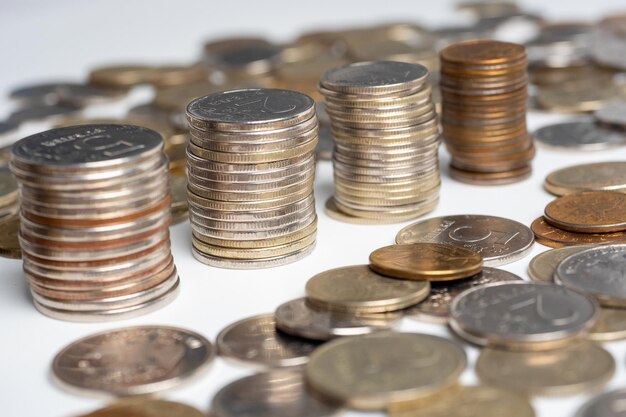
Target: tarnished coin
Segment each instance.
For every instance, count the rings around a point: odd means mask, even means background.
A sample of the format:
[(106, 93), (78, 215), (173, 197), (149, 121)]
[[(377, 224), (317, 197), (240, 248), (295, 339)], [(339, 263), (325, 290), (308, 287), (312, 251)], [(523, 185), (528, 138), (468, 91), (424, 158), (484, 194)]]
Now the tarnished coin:
[(217, 336), (216, 343), (219, 355), (240, 363), (263, 368), (298, 366), (304, 365), (308, 360), (310, 354), (317, 348), (318, 343), (308, 340), (294, 337), (277, 331), (273, 315), (267, 314), (247, 318), (236, 322), (223, 329)]
[(363, 93), (368, 94), (383, 94), (406, 90), (419, 86), (425, 81), (429, 71), (425, 67), (408, 63), (389, 61), (375, 61), (373, 62), (360, 62), (332, 69), (323, 74), (320, 80), (321, 87), (334, 91), (355, 94)]
[(370, 268), (379, 273), (390, 277), (418, 280), (441, 281), (450, 281), (469, 277), (478, 274), (482, 268), (482, 258), (479, 254), (463, 248), (447, 244), (427, 243), (412, 243), (410, 244), (398, 244), (384, 247), (376, 250), (370, 254)]
[(579, 233), (567, 231), (553, 226), (547, 222), (543, 216), (534, 221), (531, 225), (531, 229), (535, 235), (537, 242), (549, 247), (556, 248), (566, 246), (610, 243), (614, 242), (617, 243), (626, 241), (626, 232), (602, 233)]
[(532, 395), (569, 395), (581, 393), (600, 388), (611, 379), (615, 371), (615, 360), (611, 354), (593, 342), (587, 341), (582, 341), (558, 349), (541, 352), (519, 352), (493, 349), (487, 348), (483, 349), (476, 363), (476, 372), (479, 378), (483, 383), (521, 393)]
[(531, 280), (540, 282), (553, 283), (557, 267), (564, 259), (573, 254), (580, 252), (589, 248), (588, 246), (569, 246), (571, 247), (566, 247), (549, 250), (541, 253), (536, 256), (530, 261), (528, 269), (528, 274)]
[(580, 293), (557, 285), (525, 282), (508, 282), (491, 284), (471, 289), (458, 296), (452, 303), (450, 325), (453, 330), (462, 337), (475, 344), (509, 349), (530, 350), (552, 349), (566, 345), (573, 339), (586, 334), (597, 320), (599, 308), (596, 302)]
[(8, 118), (8, 122), (14, 124), (19, 124), (31, 121), (42, 121), (49, 122), (63, 120), (64, 118), (74, 116), (80, 112), (80, 108), (69, 104), (55, 104), (47, 105), (43, 104), (41, 105), (36, 105), (19, 109), (10, 114)]
[(588, 191), (568, 195), (558, 198), (547, 205), (543, 217), (552, 225), (565, 230), (581, 233), (604, 233), (617, 232), (626, 230), (626, 194), (613, 191)]
[(534, 136), (538, 142), (546, 146), (559, 149), (590, 150), (600, 150), (618, 146), (626, 146), (626, 133), (613, 130), (603, 127), (591, 121), (576, 121), (574, 122), (564, 122), (543, 127), (534, 132)]
[(578, 411), (574, 417), (623, 417), (626, 412), (624, 405), (626, 402), (626, 389), (616, 389), (597, 396), (585, 403)]
[(595, 247), (570, 255), (559, 264), (556, 271), (556, 280), (566, 286), (588, 294), (596, 298), (603, 306), (626, 308), (626, 244), (614, 244)]
[(466, 290), (488, 284), (498, 282), (523, 280), (519, 276), (504, 270), (488, 267), (484, 267), (481, 272), (476, 275), (466, 279), (443, 283), (431, 282), (431, 290), (427, 298), (414, 306), (403, 311), (406, 316), (420, 320), (442, 324), (446, 324), (450, 317), (450, 307), (454, 299)]
[(20, 227), (20, 221), (18, 216), (11, 219), (0, 223), (0, 256), (13, 259), (21, 259), (22, 255), (18, 238)]
[(111, 393), (117, 395), (134, 395), (156, 392), (176, 385), (195, 374), (211, 362), (214, 356), (214, 348), (208, 340), (195, 332), (178, 328), (162, 326), (142, 326), (112, 330), (86, 337), (71, 344), (58, 353), (53, 361), (52, 368), (55, 378), (65, 386), (82, 391)]
[(479, 215), (455, 215), (428, 219), (407, 226), (399, 231), (396, 237), (396, 243), (401, 244), (427, 242), (450, 244), (468, 249), (481, 255), (485, 266), (498, 266), (513, 262), (522, 258), (528, 254), (532, 248), (534, 237), (532, 231), (527, 227), (515, 221), (499, 217)]
[(277, 329), (295, 336), (318, 340), (329, 340), (336, 337), (362, 335), (390, 329), (394, 327), (402, 317), (401, 313), (391, 312), (382, 314), (378, 313), (366, 314), (354, 314), (323, 310), (314, 308), (307, 303), (305, 297), (284, 303), (277, 308), (274, 314)]
[(352, 408), (371, 410), (383, 410), (395, 403), (416, 400), (433, 394), (456, 383), (467, 362), (465, 353), (461, 347), (452, 341), (435, 336), (413, 333), (380, 332), (375, 334), (338, 339), (325, 344), (312, 355), (305, 372), (307, 382), (312, 389), (327, 398), (341, 402)]
[(136, 398), (132, 398), (119, 401), (113, 404), (81, 416), (82, 417), (205, 417), (204, 413), (188, 405), (176, 402), (140, 397)]
[(567, 167), (550, 173), (545, 179), (544, 186), (550, 193), (560, 196), (585, 191), (615, 191), (626, 192), (626, 162), (622, 161), (608, 161), (598, 163), (584, 164)]
[(356, 265), (333, 269), (317, 274), (306, 283), (306, 293), (308, 300), (311, 304), (321, 308), (338, 311), (372, 313), (399, 310), (415, 304), (427, 297), (430, 290), (430, 285), (428, 281), (418, 281), (402, 280), (385, 277), (373, 271), (366, 265)]
[(340, 411), (338, 404), (330, 401), (325, 401), (309, 393), (301, 372), (282, 370), (274, 370), (272, 371), (248, 376), (228, 384), (215, 394), (211, 403), (210, 415), (216, 417), (239, 417), (244, 416), (267, 417), (331, 417)]

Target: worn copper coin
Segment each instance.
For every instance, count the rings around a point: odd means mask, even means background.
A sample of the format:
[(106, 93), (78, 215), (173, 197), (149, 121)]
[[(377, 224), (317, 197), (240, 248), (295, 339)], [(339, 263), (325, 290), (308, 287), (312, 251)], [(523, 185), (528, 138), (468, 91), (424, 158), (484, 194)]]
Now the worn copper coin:
[(531, 225), (531, 229), (535, 235), (537, 242), (549, 247), (556, 248), (567, 246), (600, 244), (616, 242), (617, 243), (626, 241), (626, 232), (600, 233), (579, 233), (567, 231), (550, 225), (543, 216), (536, 219)]
[(582, 233), (604, 233), (617, 232), (626, 230), (626, 194), (612, 191), (587, 191), (568, 195), (558, 198), (547, 205), (545, 209), (544, 218), (551, 224), (565, 230)]

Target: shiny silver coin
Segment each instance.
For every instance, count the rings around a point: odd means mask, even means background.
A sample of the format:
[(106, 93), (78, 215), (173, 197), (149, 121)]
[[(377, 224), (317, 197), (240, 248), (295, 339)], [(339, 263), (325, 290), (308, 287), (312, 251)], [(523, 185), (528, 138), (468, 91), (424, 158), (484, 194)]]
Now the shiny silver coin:
[(244, 416), (267, 417), (331, 417), (339, 412), (339, 406), (335, 403), (323, 400), (310, 394), (306, 386), (302, 373), (297, 371), (276, 370), (245, 377), (228, 384), (215, 394), (211, 403), (211, 415), (217, 417), (239, 417)]
[(41, 122), (50, 122), (63, 120), (64, 118), (77, 115), (80, 111), (80, 108), (76, 106), (68, 104), (43, 104), (41, 105), (35, 105), (19, 109), (10, 114), (8, 118), (8, 122), (14, 124), (20, 124), (26, 122), (36, 121)]
[(279, 305), (274, 314), (277, 328), (286, 333), (299, 337), (323, 341), (338, 337), (359, 335), (392, 329), (400, 321), (401, 314), (394, 312), (379, 314), (355, 314), (336, 312), (317, 309), (312, 307), (307, 303), (305, 298), (301, 298)]
[(470, 289), (488, 284), (499, 282), (514, 281), (523, 280), (520, 277), (510, 272), (494, 268), (484, 267), (481, 273), (466, 279), (446, 282), (431, 282), (431, 290), (429, 296), (424, 300), (416, 305), (404, 310), (404, 314), (408, 317), (423, 321), (446, 324), (450, 318), (450, 311), (451, 305), (455, 298), (465, 291)]
[(626, 244), (621, 244), (599, 246), (587, 249), (571, 255), (564, 259), (557, 267), (555, 277), (558, 282), (568, 287), (585, 293), (596, 298), (602, 305), (625, 308), (626, 304)]
[(586, 402), (578, 411), (575, 415), (575, 417), (623, 417), (626, 413), (624, 406), (626, 402), (626, 389), (617, 389), (599, 395)]
[(219, 354), (225, 358), (247, 365), (263, 368), (268, 368), (298, 366), (304, 365), (308, 360), (309, 355), (317, 348), (318, 343), (294, 337), (277, 331), (273, 315), (267, 314), (252, 317), (235, 322), (224, 329), (217, 336), (216, 343)]
[(400, 244), (426, 242), (452, 244), (472, 250), (480, 254), (483, 258), (485, 266), (497, 266), (507, 264), (525, 257), (530, 251), (534, 242), (534, 235), (530, 229), (521, 223), (508, 219), (493, 216), (475, 215), (454, 215), (427, 219), (405, 227), (396, 235), (396, 243)]
[(373, 62), (363, 62), (332, 69), (323, 74), (320, 80), (320, 84), (323, 88), (337, 92), (374, 94), (379, 93), (391, 93), (406, 90), (420, 86), (425, 82), (428, 75), (426, 67), (416, 64), (388, 61), (377, 61)]
[(492, 284), (468, 290), (457, 297), (452, 303), (450, 325), (455, 332), (465, 339), (478, 345), (517, 350), (542, 350), (551, 349), (567, 345), (571, 340), (587, 333), (596, 322), (600, 308), (594, 300), (570, 289), (551, 284), (520, 282), (508, 282)]
[(568, 149), (585, 151), (588, 150), (599, 150), (621, 146), (626, 146), (626, 133), (606, 128), (591, 121), (582, 121), (578, 122), (565, 122), (552, 125), (546, 126), (535, 131), (533, 135), (539, 143), (549, 147), (560, 149)]

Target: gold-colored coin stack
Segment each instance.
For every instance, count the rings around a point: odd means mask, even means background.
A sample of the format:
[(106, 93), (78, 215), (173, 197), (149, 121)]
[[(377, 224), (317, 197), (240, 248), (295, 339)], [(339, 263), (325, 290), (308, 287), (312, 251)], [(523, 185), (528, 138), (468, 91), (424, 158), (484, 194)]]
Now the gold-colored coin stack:
[(523, 46), (511, 43), (488, 40), (473, 40), (450, 45), (441, 51), (441, 73), (442, 119), (444, 140), (451, 155), (450, 175), (461, 182), (483, 185), (491, 185), (511, 183), (523, 180), (530, 175), (535, 150), (526, 126), (527, 80), (526, 70), (527, 66), (526, 52)]
[(306, 95), (289, 90), (267, 89), (249, 89), (217, 93), (192, 101), (187, 108), (191, 139), (188, 150), (188, 193), (190, 220), (192, 225), (193, 254), (199, 261), (214, 266), (229, 268), (258, 268), (282, 265), (303, 258), (313, 250), (316, 239), (316, 216), (313, 193), (313, 184), (315, 173), (315, 150), (318, 140), (318, 124), (313, 100)]
[(389, 61), (377, 61), (352, 64), (327, 71), (321, 78), (320, 89), (326, 100), (326, 110), (331, 120), (335, 150), (333, 158), (334, 174), (336, 190), (333, 198), (327, 202), (327, 211), (330, 216), (346, 222), (363, 223), (392, 223), (412, 219), (432, 210), (437, 205), (440, 183), (438, 160), (439, 128), (435, 110), (431, 97), (431, 87), (427, 84), (428, 70), (422, 65)]

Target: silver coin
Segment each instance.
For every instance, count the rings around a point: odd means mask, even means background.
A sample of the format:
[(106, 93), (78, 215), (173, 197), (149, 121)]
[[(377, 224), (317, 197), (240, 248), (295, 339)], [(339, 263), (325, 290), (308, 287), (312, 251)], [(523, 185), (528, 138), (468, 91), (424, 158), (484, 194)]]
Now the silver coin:
[(63, 120), (63, 118), (76, 115), (80, 112), (80, 108), (69, 104), (44, 104), (42, 105), (35, 105), (19, 109), (10, 114), (7, 120), (10, 123), (19, 124), (31, 121), (44, 121), (48, 122), (56, 120)]
[(526, 256), (530, 251), (534, 242), (534, 236), (531, 230), (524, 225), (512, 220), (493, 216), (475, 215), (454, 215), (449, 216), (433, 218), (417, 222), (400, 230), (396, 237), (396, 243), (400, 244), (426, 242), (451, 244), (469, 249), (481, 254), (485, 266), (498, 266), (513, 262)]
[(626, 307), (626, 245), (621, 244), (606, 245), (590, 248), (567, 257), (558, 265), (555, 277), (558, 282), (570, 288), (581, 291), (594, 297), (603, 305), (617, 307)]
[(570, 247), (565, 247), (548, 250), (537, 255), (530, 262), (528, 268), (528, 274), (531, 280), (540, 282), (553, 283), (557, 267), (564, 259), (573, 254), (588, 249), (588, 247), (582, 246), (568, 246)]
[(574, 417), (622, 417), (626, 416), (626, 407), (623, 405), (626, 404), (626, 389), (616, 389), (597, 396), (586, 402), (578, 411)]
[(596, 120), (604, 124), (606, 124), (621, 128), (623, 129), (626, 128), (626, 102), (621, 102), (615, 104), (609, 105), (598, 110), (593, 114)]
[(30, 104), (55, 104), (59, 101), (59, 97), (58, 93), (59, 87), (74, 85), (77, 83), (67, 82), (53, 82), (47, 83), (21, 86), (13, 90), (8, 94), (10, 98), (17, 101), (22, 105), (26, 106)]
[(360, 335), (391, 329), (397, 324), (401, 317), (399, 313), (392, 312), (384, 314), (351, 314), (315, 309), (308, 304), (305, 298), (301, 298), (279, 305), (274, 314), (277, 328), (286, 333), (299, 337), (317, 340), (329, 340), (336, 337)]
[(301, 372), (282, 370), (275, 370), (249, 376), (235, 381), (227, 385), (215, 394), (211, 403), (211, 415), (215, 417), (241, 417), (245, 416), (264, 417), (324, 417), (336, 415), (340, 410), (338, 405), (310, 394)]
[(520, 277), (510, 272), (494, 268), (484, 267), (481, 273), (466, 279), (447, 282), (431, 282), (431, 290), (429, 296), (421, 302), (403, 311), (406, 316), (420, 320), (442, 324), (446, 324), (450, 318), (450, 307), (455, 298), (465, 291), (475, 287), (479, 287), (483, 285), (499, 282), (523, 280)]
[(10, 121), (0, 121), (0, 138), (1, 138), (6, 135), (16, 132), (19, 126), (18, 124), (9, 122)]
[(126, 90), (113, 89), (84, 84), (69, 84), (65, 85), (59, 85), (57, 93), (61, 101), (77, 107), (83, 107), (94, 104), (109, 102), (121, 98), (127, 94)]
[(316, 151), (317, 160), (331, 160), (333, 155), (334, 143), (331, 130), (329, 126), (320, 126), (318, 134), (318, 143)]
[(206, 338), (192, 331), (179, 328), (160, 326), (142, 326), (112, 330), (90, 336), (76, 341), (59, 352), (53, 360), (52, 368), (55, 379), (65, 386), (85, 392), (104, 392), (117, 395), (134, 395), (156, 392), (177, 385), (195, 374), (211, 362), (214, 356), (214, 348)]
[(539, 350), (555, 348), (566, 345), (574, 338), (587, 333), (597, 320), (600, 308), (594, 300), (568, 288), (550, 284), (522, 282), (507, 282), (491, 284), (468, 290), (457, 297), (452, 303), (450, 325), (455, 332), (465, 339), (477, 345), (526, 350)]
[(281, 48), (264, 41), (260, 42), (234, 44), (226, 48), (206, 48), (204, 58), (207, 65), (217, 68), (225, 72), (226, 77), (232, 76), (231, 72), (243, 72), (250, 75), (267, 73), (279, 64)]
[(288, 254), (270, 258), (250, 260), (225, 258), (210, 255), (203, 253), (194, 247), (192, 247), (192, 254), (195, 259), (204, 264), (219, 268), (238, 269), (252, 269), (269, 268), (283, 266), (300, 260), (311, 254), (315, 248), (315, 242), (309, 246)]
[(424, 83), (428, 75), (428, 70), (423, 65), (390, 61), (376, 61), (351, 64), (341, 67), (332, 69), (323, 74), (320, 80), (321, 86), (331, 90), (349, 93), (370, 92), (384, 91), (389, 92), (408, 90)]
[(565, 122), (552, 125), (546, 126), (535, 131), (533, 135), (538, 142), (549, 147), (561, 149), (588, 150), (598, 150), (621, 146), (626, 146), (626, 133), (609, 129), (597, 124), (592, 121), (580, 121), (578, 122)]

